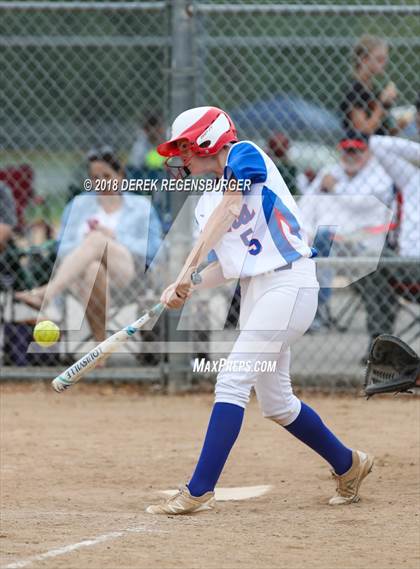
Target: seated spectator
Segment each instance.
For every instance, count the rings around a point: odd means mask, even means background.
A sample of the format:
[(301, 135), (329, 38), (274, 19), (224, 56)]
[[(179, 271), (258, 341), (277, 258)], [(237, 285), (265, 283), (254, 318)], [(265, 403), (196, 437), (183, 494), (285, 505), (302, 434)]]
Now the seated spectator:
[(310, 185), (316, 177), (316, 172), (312, 168), (308, 168), (303, 171), (299, 173), (296, 178), (296, 182), (298, 193), (302, 195), (306, 193)]
[(297, 173), (297, 169), (290, 161), (288, 156), (289, 146), (289, 140), (287, 136), (279, 132), (271, 136), (268, 142), (269, 150), (269, 154), (283, 178), (290, 192), (294, 195), (298, 194), (297, 181), (296, 183)]
[(343, 126), (347, 134), (352, 131), (360, 132), (364, 135), (376, 134), (381, 135), (393, 135), (398, 133), (399, 127), (391, 117), (390, 111), (398, 95), (397, 89), (394, 83), (390, 81), (384, 88), (380, 89), (375, 82), (375, 78), (382, 76), (388, 61), (388, 47), (386, 41), (375, 36), (363, 35), (355, 46), (353, 53), (353, 79), (345, 94), (344, 98), (340, 106), (340, 110), (343, 117)]
[(8, 260), (7, 251), (11, 243), (13, 230), (17, 223), (16, 209), (14, 199), (11, 190), (4, 184), (0, 182), (0, 277), (8, 277), (11, 273), (11, 267)]
[(156, 114), (150, 114), (146, 116), (142, 126), (139, 130), (129, 156), (128, 163), (129, 167), (141, 171), (154, 171), (163, 169), (165, 159), (158, 154), (156, 150), (156, 146), (164, 138), (164, 129), (162, 119)]
[(369, 141), (371, 151), (402, 193), (402, 213), (399, 231), (398, 253), (404, 257), (420, 257), (420, 169), (418, 165), (420, 161), (420, 143), (395, 137), (372, 136)]
[[(324, 204), (317, 209), (312, 199), (305, 208), (305, 197), (299, 202), (306, 220), (308, 228), (316, 238), (313, 244), (318, 250), (320, 256), (329, 256), (333, 239), (335, 253), (347, 256), (363, 256), (376, 255), (381, 251), (390, 226), (377, 213), (377, 201), (365, 201), (364, 196), (374, 196), (390, 209), (394, 209), (395, 199), (395, 187), (392, 180), (369, 150), (367, 143), (363, 138), (343, 139), (339, 144), (340, 156), (340, 163), (322, 169), (309, 188), (307, 194), (324, 193), (346, 196), (355, 196), (356, 200), (342, 201), (335, 206), (332, 202), (327, 210)], [(373, 338), (382, 333), (391, 333), (396, 313), (396, 307), (392, 292), (388, 290), (389, 268), (385, 267), (355, 283), (366, 305), (368, 333)], [(318, 268), (318, 277), (321, 285), (318, 313), (314, 324), (315, 329), (329, 324), (329, 315), (328, 302), (331, 296), (331, 286), (334, 275), (333, 268)], [(331, 226), (339, 227), (339, 234), (334, 234)], [(389, 253), (387, 247), (383, 254)], [(323, 229), (316, 231), (321, 225)]]
[[(161, 236), (161, 226), (150, 200), (145, 197), (112, 191), (85, 193), (75, 197), (66, 207), (62, 217), (59, 239), (58, 257), (60, 261), (56, 273), (47, 285), (28, 291), (17, 293), (15, 298), (37, 309), (47, 305), (55, 296), (68, 289), (86, 305), (86, 316), (95, 339), (99, 342), (105, 338), (106, 316), (106, 303), (109, 279), (112, 287), (123, 289), (127, 287), (136, 276), (136, 269), (144, 270), (145, 265), (149, 264), (160, 244)], [(94, 188), (97, 181), (106, 180), (110, 182), (117, 180), (120, 186), (124, 176), (124, 170), (117, 158), (109, 148), (91, 152), (88, 157), (89, 173)]]
[(391, 177), (402, 193), (402, 212), (398, 237), (398, 254), (405, 259), (418, 261), (416, 262), (400, 262), (393, 270), (388, 283), (394, 293), (413, 303), (420, 304), (420, 170), (420, 143), (395, 137), (373, 136), (369, 142), (371, 150), (386, 171)]

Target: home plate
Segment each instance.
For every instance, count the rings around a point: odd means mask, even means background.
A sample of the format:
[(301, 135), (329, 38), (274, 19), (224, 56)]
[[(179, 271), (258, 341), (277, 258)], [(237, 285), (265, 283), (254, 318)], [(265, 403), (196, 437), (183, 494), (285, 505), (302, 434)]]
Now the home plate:
[[(267, 493), (273, 487), (269, 485), (262, 485), (260, 486), (239, 487), (225, 488), (216, 488), (215, 493), (216, 501), (227, 501), (231, 500), (233, 501), (244, 500), (259, 497)], [(168, 496), (173, 496), (179, 491), (171, 489), (162, 491), (160, 492)]]

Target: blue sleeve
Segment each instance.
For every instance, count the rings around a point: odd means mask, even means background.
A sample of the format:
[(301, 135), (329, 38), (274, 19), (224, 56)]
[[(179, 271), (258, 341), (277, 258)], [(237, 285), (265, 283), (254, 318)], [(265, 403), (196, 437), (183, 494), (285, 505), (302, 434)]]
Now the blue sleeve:
[(214, 249), (212, 249), (208, 254), (207, 258), (207, 262), (210, 263), (212, 263), (218, 261), (218, 257)]
[(227, 163), (224, 170), (224, 178), (228, 180), (233, 177), (237, 180), (250, 180), (252, 184), (265, 182), (267, 175), (266, 165), (262, 155), (255, 146), (247, 142), (241, 142), (234, 145), (229, 153)]

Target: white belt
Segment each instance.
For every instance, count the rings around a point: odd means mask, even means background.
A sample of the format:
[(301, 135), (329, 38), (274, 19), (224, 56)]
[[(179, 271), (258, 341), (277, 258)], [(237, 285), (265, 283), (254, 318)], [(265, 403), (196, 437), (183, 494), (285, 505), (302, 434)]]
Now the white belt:
[[(293, 263), (289, 263), (285, 265), (277, 268), (260, 274), (261, 275), (268, 275), (276, 273), (284, 270), (288, 270), (292, 269), (293, 265)], [(257, 274), (256, 276), (258, 276)]]

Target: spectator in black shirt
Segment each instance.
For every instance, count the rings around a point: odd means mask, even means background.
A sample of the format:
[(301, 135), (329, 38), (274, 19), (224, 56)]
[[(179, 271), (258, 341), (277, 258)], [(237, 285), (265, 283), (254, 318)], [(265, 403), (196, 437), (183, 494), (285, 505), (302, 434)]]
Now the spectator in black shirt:
[(384, 39), (367, 35), (363, 35), (357, 43), (353, 50), (354, 62), (354, 78), (341, 104), (340, 109), (343, 116), (343, 125), (347, 133), (359, 132), (365, 135), (377, 134), (382, 135), (396, 135), (399, 129), (390, 116), (390, 110), (398, 95), (394, 82), (389, 82), (381, 91), (374, 83), (374, 79), (383, 74), (388, 61), (388, 47)]

